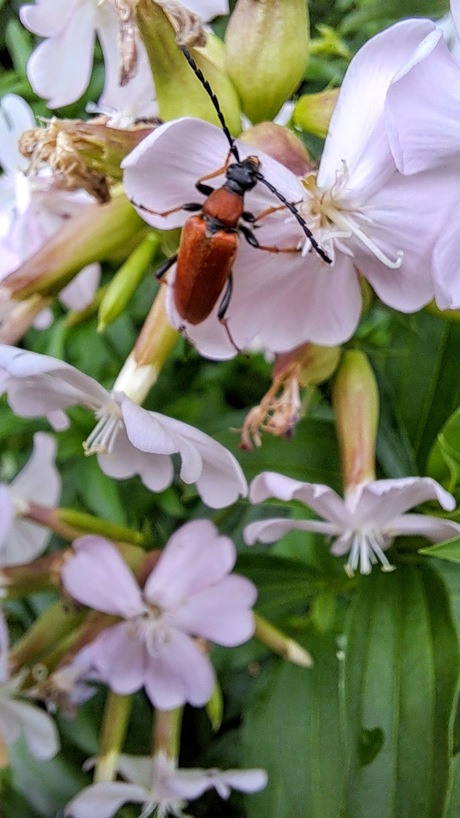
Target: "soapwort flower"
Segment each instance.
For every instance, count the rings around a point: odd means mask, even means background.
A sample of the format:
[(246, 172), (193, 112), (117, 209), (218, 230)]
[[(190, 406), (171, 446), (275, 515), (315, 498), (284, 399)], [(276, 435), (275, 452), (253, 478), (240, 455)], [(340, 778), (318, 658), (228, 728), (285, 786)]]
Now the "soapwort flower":
[(257, 540), (267, 543), (275, 541), (293, 529), (321, 533), (332, 539), (331, 552), (336, 556), (349, 555), (345, 569), (351, 576), (358, 568), (362, 574), (369, 574), (373, 564), (380, 562), (384, 570), (392, 570), (385, 553), (396, 537), (415, 535), (424, 537), (433, 542), (440, 542), (460, 534), (460, 524), (441, 518), (420, 514), (407, 513), (407, 509), (429, 500), (437, 500), (444, 509), (451, 511), (455, 506), (455, 499), (431, 478), (413, 477), (372, 481), (354, 486), (343, 499), (331, 488), (326, 485), (303, 483), (274, 472), (264, 472), (256, 477), (250, 486), (250, 499), (254, 504), (273, 496), (283, 501), (298, 500), (324, 519), (320, 520), (301, 520), (285, 518), (263, 520), (247, 526), (244, 533), (246, 542), (251, 546)]
[(44, 433), (35, 433), (34, 438), (34, 448), (32, 456), (24, 467), (9, 484), (0, 483), (0, 566), (11, 566), (26, 563), (34, 559), (44, 551), (51, 535), (47, 529), (22, 517), (31, 503), (52, 507), (58, 503), (61, 487), (60, 477), (54, 463), (56, 444), (52, 437)]
[(120, 756), (117, 766), (120, 773), (127, 781), (96, 783), (86, 788), (67, 805), (64, 814), (70, 818), (92, 818), (96, 814), (101, 818), (111, 818), (124, 803), (129, 802), (139, 803), (143, 806), (142, 818), (153, 814), (158, 818), (165, 818), (169, 815), (185, 818), (183, 810), (186, 802), (197, 798), (208, 789), (215, 788), (220, 797), (224, 799), (228, 798), (232, 789), (248, 792), (255, 792), (265, 787), (267, 780), (265, 771), (258, 769), (220, 771), (216, 769), (178, 769), (173, 761), (162, 752), (158, 752), (154, 757)]
[[(179, 317), (173, 301), (174, 273), (169, 278), (169, 314), (174, 327), (181, 328), (202, 353), (213, 358), (233, 357), (237, 348), (244, 348), (257, 335), (265, 348), (280, 353), (308, 341), (322, 345), (336, 345), (348, 339), (356, 328), (362, 307), (360, 277), (366, 277), (384, 304), (406, 313), (418, 310), (434, 296), (429, 258), (446, 212), (456, 195), (450, 171), (427, 172), (408, 178), (398, 173), (386, 135), (384, 109), (386, 96), (393, 80), (415, 60), (423, 60), (422, 42), (437, 35), (434, 24), (426, 20), (405, 20), (373, 38), (355, 55), (346, 74), (332, 119), (319, 169), (302, 180), (269, 157), (257, 151), (264, 176), (295, 206), (332, 262), (329, 266), (312, 248), (294, 217), (260, 184), (245, 196), (245, 208), (257, 216), (270, 207), (278, 209), (256, 223), (258, 243), (292, 251), (303, 246), (303, 252), (273, 253), (249, 246), (242, 237), (233, 270), (233, 291), (224, 326), (216, 319), (222, 296), (209, 318), (194, 327)], [(180, 208), (183, 203), (203, 201), (195, 187), (197, 180), (224, 166), (229, 146), (223, 133), (210, 124), (188, 118), (167, 123), (143, 140), (123, 162), (125, 188), (141, 216), (155, 227), (166, 229), (183, 225), (189, 214)], [(256, 151), (238, 142), (241, 159)], [(442, 204), (433, 211), (433, 199)], [(175, 209), (167, 217), (160, 214)], [(183, 161), (186, 143), (187, 163)]]
[[(93, 197), (82, 191), (69, 191), (62, 189), (56, 180), (47, 170), (26, 174), (28, 162), (19, 152), (18, 141), (24, 132), (36, 126), (34, 114), (28, 103), (16, 94), (6, 94), (0, 103), (0, 164), (5, 173), (0, 179), (0, 281), (4, 280), (7, 276), (38, 251), (68, 220), (94, 201)], [(75, 309), (83, 309), (91, 302), (100, 279), (100, 265), (96, 263), (84, 267), (71, 283), (61, 290), (59, 297), (65, 306)], [(34, 325), (42, 329), (51, 323), (53, 317), (49, 310), (41, 310)], [(14, 309), (21, 309), (14, 300), (1, 305), (1, 318), (5, 321)]]
[(77, 404), (92, 410), (97, 418), (97, 425), (84, 444), (86, 454), (96, 453), (100, 466), (106, 475), (119, 479), (128, 478), (138, 473), (144, 484), (153, 491), (162, 491), (172, 483), (174, 473), (172, 455), (179, 454), (182, 462), (180, 476), (185, 483), (195, 483), (200, 496), (207, 505), (218, 508), (228, 505), (247, 492), (246, 480), (237, 461), (224, 447), (202, 432), (185, 423), (142, 408), (134, 403), (116, 384), (110, 393), (90, 377), (63, 361), (47, 356), (0, 344), (0, 393), (6, 392), (11, 409), (22, 417), (46, 417), (55, 430), (67, 429), (69, 422), (64, 410)]
[(181, 527), (169, 540), (142, 589), (113, 545), (103, 538), (88, 536), (74, 541), (76, 555), (63, 566), (61, 576), (66, 591), (76, 600), (99, 611), (121, 617), (123, 621), (107, 628), (89, 645), (82, 649), (84, 660), (94, 668), (98, 679), (107, 683), (116, 693), (127, 694), (144, 687), (154, 706), (167, 711), (188, 702), (196, 706), (204, 705), (210, 698), (214, 684), (214, 673), (210, 660), (196, 640), (205, 639), (226, 646), (235, 646), (247, 641), (254, 633), (254, 621), (251, 608), (256, 598), (256, 589), (250, 581), (230, 573), (236, 560), (236, 548), (230, 539), (219, 535), (212, 523), (206, 520), (195, 520)]
[(8, 669), (8, 649), (9, 643), (7, 626), (2, 612), (0, 612), (0, 736), (7, 745), (15, 743), (20, 736), (24, 735), (28, 747), (31, 753), (40, 760), (47, 760), (51, 758), (58, 752), (60, 745), (56, 727), (51, 717), (37, 706), (20, 699), (23, 676), (22, 672), (10, 677)]
[[(105, 86), (98, 106), (105, 110), (138, 116), (151, 116), (156, 113), (154, 87), (144, 46), (136, 34), (137, 74), (125, 85), (121, 85), (119, 78), (119, 23), (114, 3), (109, 0), (60, 0), (58, 5), (52, 0), (38, 0), (34, 5), (23, 5), (20, 11), (21, 22), (33, 33), (45, 39), (34, 51), (28, 62), (27, 71), (30, 82), (36, 93), (48, 101), (48, 107), (55, 108), (70, 104), (80, 98), (88, 86), (92, 69), (94, 48), (96, 36), (102, 48), (105, 68)], [(185, 5), (208, 21), (218, 14), (228, 14), (228, 0), (189, 0)]]

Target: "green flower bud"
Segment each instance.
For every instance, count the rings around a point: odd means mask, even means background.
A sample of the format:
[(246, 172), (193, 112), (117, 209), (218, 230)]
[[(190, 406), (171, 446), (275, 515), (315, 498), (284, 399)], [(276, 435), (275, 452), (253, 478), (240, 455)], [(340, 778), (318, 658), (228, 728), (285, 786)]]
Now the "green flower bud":
[(130, 301), (143, 278), (149, 270), (150, 265), (161, 244), (161, 238), (159, 234), (151, 231), (135, 249), (115, 275), (105, 291), (99, 307), (99, 316), (98, 331), (101, 332), (123, 312)]
[(16, 270), (3, 280), (1, 287), (3, 297), (11, 297), (22, 300), (35, 293), (53, 297), (86, 265), (106, 258), (115, 251), (121, 248), (126, 252), (126, 245), (133, 236), (145, 234), (147, 227), (123, 194), (119, 194), (105, 205), (90, 204), (69, 220), (65, 224), (47, 243)]
[(333, 406), (335, 414), (336, 427), (341, 456), (343, 480), (345, 493), (361, 483), (375, 479), (375, 448), (379, 409), (379, 397), (375, 377), (366, 355), (358, 350), (349, 350), (344, 353), (333, 387)]
[(293, 123), (298, 127), (321, 138), (325, 138), (327, 134), (331, 117), (336, 103), (339, 89), (331, 89), (315, 94), (309, 94), (301, 96), (294, 108), (293, 115)]
[[(161, 119), (167, 121), (186, 116), (193, 116), (219, 125), (219, 121), (214, 107), (207, 93), (189, 65), (179, 47), (178, 42), (187, 43), (187, 32), (181, 32), (177, 35), (172, 23), (163, 9), (151, 0), (140, 0), (136, 10), (140, 34), (146, 48), (155, 86)], [(240, 132), (240, 110), (237, 94), (223, 68), (223, 46), (214, 35), (206, 34), (201, 40), (207, 44), (199, 48), (187, 45), (198, 66), (203, 72), (218, 100), (231, 132), (236, 135)]]
[(239, 0), (230, 19), (225, 39), (227, 71), (239, 94), (244, 112), (253, 123), (273, 118), (302, 81), (307, 66), (309, 49), (309, 27), (306, 0)]

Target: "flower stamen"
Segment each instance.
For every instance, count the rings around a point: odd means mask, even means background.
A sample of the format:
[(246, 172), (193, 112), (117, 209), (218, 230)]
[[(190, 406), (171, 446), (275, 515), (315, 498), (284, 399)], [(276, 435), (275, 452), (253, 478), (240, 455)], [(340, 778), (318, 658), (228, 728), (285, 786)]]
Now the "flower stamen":
[(119, 406), (114, 401), (94, 412), (98, 422), (93, 430), (83, 444), (83, 448), (86, 455), (97, 454), (110, 454), (114, 446), (118, 432), (122, 424), (122, 414)]

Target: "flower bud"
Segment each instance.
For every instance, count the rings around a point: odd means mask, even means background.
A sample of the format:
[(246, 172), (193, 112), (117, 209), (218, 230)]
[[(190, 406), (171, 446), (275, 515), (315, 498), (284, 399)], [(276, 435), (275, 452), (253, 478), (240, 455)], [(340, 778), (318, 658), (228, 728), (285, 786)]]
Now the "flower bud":
[(105, 291), (99, 307), (99, 316), (98, 331), (101, 332), (123, 312), (130, 301), (143, 278), (149, 270), (151, 262), (159, 248), (161, 241), (160, 235), (151, 230), (135, 249), (115, 275)]
[(341, 457), (343, 480), (345, 493), (349, 493), (358, 485), (375, 479), (375, 447), (378, 421), (379, 401), (376, 381), (367, 357), (359, 350), (349, 350), (344, 353), (333, 387), (333, 405)]
[(105, 205), (90, 204), (68, 220), (60, 230), (39, 250), (18, 268), (1, 282), (1, 300), (5, 301), (12, 297), (23, 300), (36, 292), (50, 297), (56, 295), (82, 268), (91, 263), (106, 258), (114, 251), (120, 248), (124, 249), (131, 238), (137, 234), (141, 235), (147, 230), (146, 226), (124, 195), (118, 195)]
[(239, 94), (244, 112), (253, 123), (273, 118), (303, 79), (308, 61), (309, 29), (306, 0), (239, 0), (230, 19), (225, 36), (226, 60), (228, 73)]
[(337, 100), (339, 89), (331, 89), (315, 94), (307, 94), (300, 97), (294, 108), (293, 115), (293, 121), (295, 125), (305, 131), (313, 134), (321, 138), (325, 138), (327, 134), (331, 117)]
[(304, 176), (313, 169), (313, 164), (302, 142), (295, 134), (284, 127), (271, 122), (263, 122), (243, 132), (240, 138), (242, 142), (258, 148), (282, 164), (298, 176)]
[(219, 125), (216, 112), (210, 98), (179, 48), (178, 43), (186, 44), (198, 66), (209, 82), (223, 112), (231, 132), (237, 135), (240, 131), (240, 111), (237, 95), (223, 68), (223, 47), (214, 35), (203, 33), (201, 38), (194, 32), (193, 39), (183, 23), (175, 18), (176, 29), (166, 13), (158, 4), (149, 0), (139, 0), (137, 15), (140, 34), (146, 48), (155, 86), (161, 119), (166, 121), (186, 116), (193, 116)]

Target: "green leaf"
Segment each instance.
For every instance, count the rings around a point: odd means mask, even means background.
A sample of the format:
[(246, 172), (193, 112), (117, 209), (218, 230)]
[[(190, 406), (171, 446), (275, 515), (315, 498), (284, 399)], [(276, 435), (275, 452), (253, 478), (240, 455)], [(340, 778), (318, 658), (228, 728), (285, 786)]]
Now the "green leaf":
[(372, 818), (439, 818), (443, 815), (448, 789), (452, 746), (451, 721), (455, 701), (459, 667), (457, 636), (446, 589), (438, 574), (427, 565), (417, 566), (400, 565), (395, 573), (387, 574), (377, 571), (363, 581), (350, 610), (346, 630), (346, 651), (344, 667), (344, 703), (350, 763), (346, 799), (346, 815), (352, 818), (369, 818), (372, 803)]
[[(305, 607), (308, 601), (314, 596), (330, 587), (331, 579), (311, 570), (306, 564), (299, 561), (276, 556), (264, 553), (239, 554), (236, 568), (237, 572), (249, 578), (256, 584), (258, 591), (257, 609), (259, 613), (275, 619), (301, 607)], [(340, 583), (340, 590), (348, 581), (346, 576)]]
[(460, 483), (460, 409), (457, 409), (451, 416), (438, 435), (436, 440), (429, 453), (427, 464), (427, 468), (428, 474), (446, 486), (448, 490), (453, 492)]
[(381, 351), (371, 359), (379, 375), (379, 388), (386, 382), (385, 399), (381, 404), (382, 417), (386, 413), (388, 401), (392, 401), (392, 412), (398, 424), (398, 435), (410, 440), (420, 471), (424, 470), (427, 456), (439, 431), (460, 404), (460, 381), (458, 377), (458, 351), (460, 344), (460, 324), (446, 322), (437, 317), (424, 312), (409, 316), (398, 316), (394, 323), (390, 349), (383, 358)]
[(460, 537), (429, 547), (419, 549), (419, 553), (429, 556), (447, 560), (456, 563), (460, 563)]
[(339, 690), (339, 663), (334, 635), (310, 633), (308, 647), (313, 653), (316, 665), (308, 670), (283, 662), (275, 662), (261, 679), (248, 707), (244, 722), (242, 736), (242, 766), (266, 768), (269, 779), (266, 789), (246, 799), (247, 818), (339, 818), (343, 801), (343, 787), (345, 767), (344, 755), (340, 737)]

